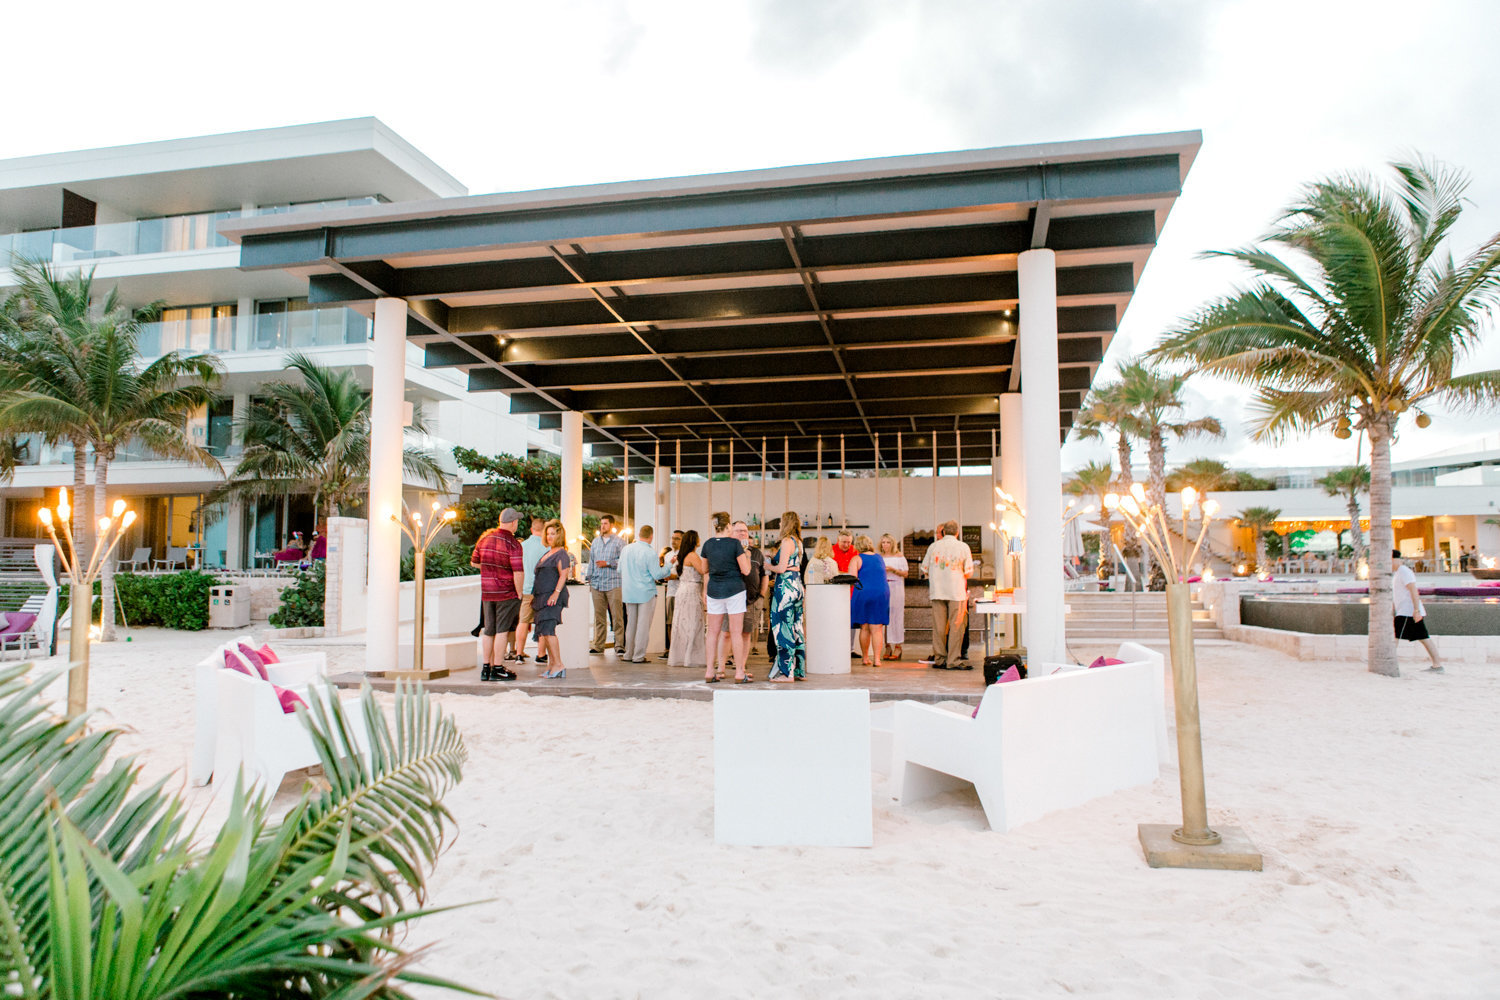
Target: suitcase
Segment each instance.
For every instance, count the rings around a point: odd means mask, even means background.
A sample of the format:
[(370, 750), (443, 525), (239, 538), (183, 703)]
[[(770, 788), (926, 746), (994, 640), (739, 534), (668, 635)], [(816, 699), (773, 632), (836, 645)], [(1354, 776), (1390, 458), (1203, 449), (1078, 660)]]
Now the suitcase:
[(1027, 676), (1026, 657), (1026, 652), (1024, 648), (1014, 648), (1001, 651), (995, 655), (985, 657), (983, 667), (986, 687), (994, 683), (998, 677), (1010, 667), (1015, 666), (1023, 679)]

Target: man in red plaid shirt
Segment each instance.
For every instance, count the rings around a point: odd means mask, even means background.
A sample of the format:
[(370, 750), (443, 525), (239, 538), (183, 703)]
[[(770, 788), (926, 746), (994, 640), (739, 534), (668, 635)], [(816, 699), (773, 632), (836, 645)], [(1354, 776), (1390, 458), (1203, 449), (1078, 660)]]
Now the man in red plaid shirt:
[[(481, 645), (483, 657), (482, 681), (507, 681), (516, 679), (517, 674), (502, 664), (494, 664), (497, 634), (509, 637), (515, 632), (519, 621), (521, 606), (520, 592), (524, 578), (523, 548), (514, 533), (520, 518), (519, 512), (508, 507), (501, 512), (498, 527), (485, 532), (476, 543), (470, 564), (481, 569), (482, 630)], [(509, 638), (498, 646), (502, 653), (509, 645)]]

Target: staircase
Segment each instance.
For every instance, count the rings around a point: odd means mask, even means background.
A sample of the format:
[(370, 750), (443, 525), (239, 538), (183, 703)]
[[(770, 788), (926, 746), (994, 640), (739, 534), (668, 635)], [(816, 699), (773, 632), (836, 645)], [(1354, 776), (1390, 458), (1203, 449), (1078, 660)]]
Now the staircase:
[[(1067, 638), (1070, 644), (1106, 643), (1130, 640), (1166, 640), (1168, 636), (1168, 621), (1165, 594), (1160, 592), (1114, 593), (1090, 593), (1070, 592), (1065, 595), (1065, 601), (1071, 610), (1066, 619)], [(1224, 639), (1222, 631), (1210, 620), (1207, 612), (1196, 600), (1192, 605), (1195, 639)]]

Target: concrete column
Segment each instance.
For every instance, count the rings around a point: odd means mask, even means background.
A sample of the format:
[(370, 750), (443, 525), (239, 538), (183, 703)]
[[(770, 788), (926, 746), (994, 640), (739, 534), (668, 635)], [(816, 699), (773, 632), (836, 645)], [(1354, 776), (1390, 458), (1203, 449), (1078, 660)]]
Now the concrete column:
[(658, 535), (658, 549), (668, 546), (674, 525), (675, 513), (671, 505), (672, 496), (670, 487), (672, 475), (672, 468), (658, 465), (653, 471), (653, 493), (654, 501), (653, 524)]
[(252, 342), (254, 318), (254, 297), (242, 297), (237, 300), (234, 346), (234, 350), (238, 352), (249, 351)]
[(368, 559), (366, 613), (366, 670), (371, 672), (397, 669), (399, 605), (399, 572), (402, 536), (399, 526), (391, 521), (391, 515), (402, 516), (402, 465), (406, 323), (406, 302), (396, 298), (383, 298), (376, 301), (374, 331), (372, 373)]
[[(1004, 393), (999, 396), (1000, 435), (999, 481), (1002, 488), (1025, 504), (1025, 443), (1022, 412), (1022, 395), (1018, 393)], [(1008, 587), (1022, 587), (1022, 581), (1013, 577), (1012, 559), (1004, 558), (997, 564), (997, 576), (1003, 574)], [(1019, 517), (1013, 513), (1006, 513), (1002, 527), (1013, 536), (1024, 527)], [(1003, 570), (998, 569), (999, 564), (1003, 564)]]
[[(582, 558), (582, 467), (584, 456), (581, 413), (565, 410), (561, 415), (560, 519), (567, 533), (568, 548), (576, 563)], [(591, 605), (588, 590), (577, 586), (570, 594), (570, 605), (557, 632), (564, 665), (579, 667), (587, 666)]]
[(1055, 252), (1038, 249), (1021, 253), (1018, 263), (1020, 314), (1019, 353), (1021, 368), (1021, 407), (1025, 438), (1023, 466), (1025, 481), (1023, 504), (1027, 512), (1025, 564), (1023, 574), (1026, 597), (1025, 642), (1031, 662), (1063, 662), (1066, 650), (1061, 525), (1061, 473)]

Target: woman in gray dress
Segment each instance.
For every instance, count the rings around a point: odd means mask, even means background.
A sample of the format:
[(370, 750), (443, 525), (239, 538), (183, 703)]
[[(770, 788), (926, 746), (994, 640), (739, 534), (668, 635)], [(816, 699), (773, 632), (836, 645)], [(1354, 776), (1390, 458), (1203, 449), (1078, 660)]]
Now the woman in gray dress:
[(670, 666), (706, 666), (705, 598), (703, 589), (704, 569), (702, 558), (698, 553), (699, 535), (694, 529), (684, 532), (678, 557), (679, 575), (673, 622), (669, 661)]

